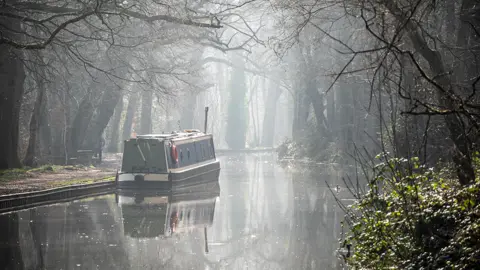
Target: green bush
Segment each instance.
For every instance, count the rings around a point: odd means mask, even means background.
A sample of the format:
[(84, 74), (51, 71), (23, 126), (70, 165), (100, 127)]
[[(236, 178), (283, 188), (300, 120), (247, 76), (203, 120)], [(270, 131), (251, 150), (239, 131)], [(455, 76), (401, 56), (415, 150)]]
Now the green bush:
[[(347, 235), (341, 241), (353, 246), (353, 254), (347, 258), (348, 264), (356, 269), (478, 269), (480, 262), (480, 186), (479, 171), (477, 165), (477, 180), (469, 186), (461, 186), (451, 172), (445, 169), (438, 171), (420, 166), (416, 157), (410, 160), (394, 158), (378, 157), (384, 161), (375, 167), (372, 179), (368, 185), (368, 192), (362, 196), (349, 208), (344, 225), (348, 225)], [(475, 162), (480, 165), (478, 157)]]

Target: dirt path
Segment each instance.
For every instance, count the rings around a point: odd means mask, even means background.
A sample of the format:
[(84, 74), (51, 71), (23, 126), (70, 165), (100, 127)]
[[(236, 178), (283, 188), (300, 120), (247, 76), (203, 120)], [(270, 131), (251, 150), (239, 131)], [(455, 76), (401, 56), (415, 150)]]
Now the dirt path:
[(97, 182), (114, 180), (116, 171), (120, 166), (121, 158), (121, 154), (106, 154), (101, 165), (94, 167), (70, 166), (60, 167), (62, 166), (45, 166), (40, 170), (32, 169), (34, 170), (20, 171), (17, 176), (12, 176), (5, 178), (0, 177), (0, 195), (41, 190), (52, 188), (72, 185), (77, 184), (84, 184)]

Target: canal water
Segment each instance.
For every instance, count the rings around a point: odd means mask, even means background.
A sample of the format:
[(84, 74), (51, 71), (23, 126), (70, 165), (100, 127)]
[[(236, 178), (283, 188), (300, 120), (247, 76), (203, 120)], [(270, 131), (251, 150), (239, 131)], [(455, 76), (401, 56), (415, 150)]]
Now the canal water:
[(219, 189), (175, 197), (151, 194), (136, 196), (125, 194), (110, 194), (34, 208), (0, 215), (0, 269), (7, 269), (328, 269), (343, 269), (336, 251), (339, 246), (340, 224), (344, 215), (327, 185), (338, 188), (332, 193), (342, 198), (349, 198), (341, 177), (345, 176), (343, 170), (326, 166), (313, 172), (305, 172), (284, 168), (277, 163), (273, 154), (245, 154), (220, 157), (221, 169)]

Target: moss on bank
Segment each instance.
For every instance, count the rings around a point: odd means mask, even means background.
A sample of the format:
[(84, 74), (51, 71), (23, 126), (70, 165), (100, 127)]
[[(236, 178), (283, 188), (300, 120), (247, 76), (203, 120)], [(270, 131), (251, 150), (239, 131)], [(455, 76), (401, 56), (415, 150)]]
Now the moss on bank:
[(39, 174), (56, 173), (60, 171), (70, 171), (87, 170), (95, 167), (78, 166), (74, 166), (70, 165), (66, 166), (54, 165), (44, 165), (39, 167), (33, 168), (29, 167), (19, 168), (4, 170), (0, 170), (0, 182), (7, 182), (12, 180), (25, 179), (29, 178), (34, 177)]

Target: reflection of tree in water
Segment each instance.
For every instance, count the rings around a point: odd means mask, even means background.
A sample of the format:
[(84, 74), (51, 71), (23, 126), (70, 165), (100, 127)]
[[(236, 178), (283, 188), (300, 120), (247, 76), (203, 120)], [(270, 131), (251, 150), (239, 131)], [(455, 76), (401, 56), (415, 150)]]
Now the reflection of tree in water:
[(231, 199), (231, 206), (230, 211), (232, 220), (231, 221), (231, 226), (232, 232), (231, 237), (234, 238), (242, 237), (245, 226), (246, 214), (246, 191), (247, 186), (246, 184), (249, 179), (245, 179), (245, 176), (248, 176), (248, 170), (245, 155), (238, 155), (235, 162), (235, 171), (233, 171), (229, 174), (229, 178), (226, 184), (228, 184), (230, 192), (233, 196)]
[[(286, 200), (286, 197), (280, 197), (279, 192), (278, 183), (281, 181), (277, 181), (275, 173), (274, 164), (272, 158), (265, 158), (261, 160), (262, 176), (261, 180), (264, 186), (265, 194), (264, 198), (265, 202), (265, 206), (269, 211), (270, 215), (270, 219), (273, 219), (276, 215), (280, 214), (279, 210), (280, 202)], [(269, 223), (273, 224), (273, 220)], [(281, 178), (277, 180), (282, 180)]]
[(19, 230), (19, 218), (17, 213), (13, 213), (11, 214), (6, 214), (0, 215), (0, 227), (1, 231), (0, 236), (0, 266), (2, 266), (2, 269), (8, 270), (12, 269), (24, 269), (24, 267), (20, 245)]
[[(291, 234), (290, 248), (290, 254), (295, 254), (294, 259), (290, 262), (293, 268), (302, 269), (335, 269), (336, 265), (336, 260), (334, 253), (336, 248), (337, 238), (335, 234), (334, 226), (336, 226), (334, 218), (334, 199), (328, 189), (323, 187), (319, 188), (313, 182), (305, 181), (306, 176), (298, 173), (293, 173), (292, 177), (294, 192), (296, 199), (293, 216), (294, 222)], [(325, 181), (325, 178), (330, 176), (323, 174), (313, 181)]]
[(120, 225), (112, 214), (106, 199), (91, 200), (87, 203), (78, 202), (67, 205), (67, 228), (66, 228), (69, 254), (66, 264), (68, 269), (81, 265), (86, 269), (91, 267), (101, 269), (130, 269), (127, 254), (123, 246)]
[(259, 227), (258, 236), (262, 238), (251, 254), (253, 258), (251, 264), (260, 269), (276, 269), (285, 267), (285, 262), (289, 257), (287, 246), (289, 238), (291, 217), (289, 212), (281, 207), (290, 204), (290, 197), (288, 192), (280, 193), (286, 186), (286, 179), (281, 175), (277, 178), (273, 156), (261, 156), (256, 163), (259, 170), (255, 180), (255, 188), (252, 189), (258, 193), (255, 202), (256, 210), (259, 214), (257, 220)]
[(47, 239), (47, 233), (46, 229), (48, 225), (46, 221), (45, 215), (40, 212), (35, 208), (29, 210), (30, 216), (30, 220), (29, 225), (32, 237), (32, 244), (35, 251), (35, 261), (36, 269), (45, 269), (45, 251)]
[[(225, 225), (222, 220), (216, 219), (216, 223), (223, 225), (218, 227), (218, 235), (222, 234), (222, 231), (228, 231), (229, 236), (214, 240), (220, 246), (213, 246), (211, 254), (208, 258), (217, 265), (223, 269), (285, 269), (284, 261), (293, 255), (287, 253), (288, 237), (290, 230), (291, 214), (288, 210), (288, 206), (293, 201), (292, 194), (288, 192), (288, 181), (280, 173), (277, 180), (275, 173), (277, 168), (272, 162), (272, 158), (261, 155), (249, 155), (242, 158), (242, 166), (236, 162), (228, 166), (230, 170), (224, 174), (228, 177), (222, 179), (222, 191), (229, 189), (220, 199), (221, 205), (218, 209), (223, 209), (224, 204), (228, 206), (229, 215), (236, 215), (223, 217), (234, 222), (242, 221), (241, 231), (235, 232)], [(241, 178), (236, 177), (241, 170), (249, 170), (240, 174)], [(237, 209), (242, 207), (242, 213)], [(235, 195), (229, 198), (229, 194)], [(242, 191), (242, 196), (238, 195)]]
[(0, 239), (2, 250), (0, 265), (7, 265), (7, 269), (130, 269), (127, 255), (122, 242), (122, 236), (106, 199), (96, 199), (86, 202), (79, 201), (66, 204), (62, 204), (36, 208), (8, 215), (0, 215), (0, 225), (2, 229), (2, 234)]

